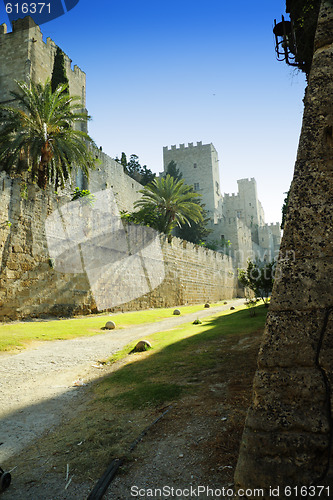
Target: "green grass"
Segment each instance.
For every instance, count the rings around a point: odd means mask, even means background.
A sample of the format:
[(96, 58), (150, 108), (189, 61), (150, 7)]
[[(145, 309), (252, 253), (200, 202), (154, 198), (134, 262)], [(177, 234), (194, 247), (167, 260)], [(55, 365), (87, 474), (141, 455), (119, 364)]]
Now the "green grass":
[[(32, 341), (44, 341), (63, 340), (78, 337), (87, 336), (91, 336), (103, 333), (101, 329), (107, 321), (114, 320), (118, 329), (141, 324), (157, 322), (172, 316), (174, 308), (165, 308), (130, 312), (124, 313), (96, 315), (87, 317), (71, 319), (31, 322), (18, 322), (7, 324), (0, 324), (0, 351), (7, 351), (24, 347)], [(176, 307), (180, 309), (182, 314), (188, 314), (203, 310), (203, 304), (196, 305)], [(222, 305), (223, 302), (211, 305)]]
[[(144, 354), (131, 354), (128, 359), (134, 359), (98, 385), (98, 392), (101, 397), (101, 401), (107, 401), (111, 404), (124, 406), (128, 405), (128, 409), (134, 409), (137, 401), (140, 408), (144, 406), (156, 406), (156, 402), (163, 404), (181, 395), (184, 390), (191, 390), (187, 383), (174, 384), (175, 380), (186, 380), (199, 376), (202, 371), (212, 369), (216, 366), (217, 361), (215, 349), (215, 342), (232, 335), (234, 339), (238, 336), (243, 336), (262, 328), (266, 317), (267, 309), (263, 306), (256, 306), (257, 315), (250, 319), (248, 310), (225, 311), (215, 316), (204, 318), (201, 325), (185, 324), (180, 327), (164, 332), (157, 333), (147, 337), (153, 348)], [(109, 359), (110, 363), (123, 358), (130, 352), (136, 342), (132, 342)]]
[[(28, 456), (21, 456), (27, 476), (31, 479), (32, 470), (25, 465), (29, 463), (29, 452), (35, 459), (36, 449), (39, 455), (52, 456), (52, 467), (56, 466), (59, 471), (65, 470), (68, 463), (76, 477), (89, 478), (95, 481), (100, 475), (112, 458), (126, 455), (130, 445), (166, 406), (186, 397), (205, 394), (212, 380), (222, 384), (232, 378), (243, 380), (245, 374), (245, 382), (251, 385), (253, 374), (249, 377), (245, 373), (249, 363), (248, 351), (234, 349), (240, 339), (252, 336), (257, 339), (263, 330), (267, 309), (263, 306), (256, 306), (256, 317), (250, 317), (249, 310), (226, 311), (203, 319), (202, 325), (185, 324), (180, 327), (148, 336), (153, 348), (141, 353), (129, 354), (133, 346), (133, 342), (109, 361), (113, 363), (118, 359), (111, 372), (99, 381), (91, 385), (87, 394), (87, 403), (83, 410), (71, 419), (66, 419), (61, 426), (37, 442), (34, 449), (26, 452)], [(231, 403), (232, 408), (239, 406), (239, 398)], [(255, 363), (252, 354), (250, 365)], [(36, 481), (40, 475), (36, 470)]]

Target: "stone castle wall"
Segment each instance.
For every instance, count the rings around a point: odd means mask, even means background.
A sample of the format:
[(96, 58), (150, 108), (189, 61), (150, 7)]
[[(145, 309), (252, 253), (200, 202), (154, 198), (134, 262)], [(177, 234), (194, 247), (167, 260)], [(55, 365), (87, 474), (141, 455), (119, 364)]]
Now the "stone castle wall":
[[(51, 190), (44, 192), (34, 185), (29, 185), (28, 190), (22, 198), (22, 189), (20, 180), (11, 178), (1, 173), (0, 179), (0, 321), (47, 315), (64, 316), (74, 314), (96, 312), (96, 305), (90, 289), (89, 281), (85, 273), (69, 274), (57, 272), (54, 268), (48, 252), (45, 231), (45, 221), (47, 216), (69, 200), (68, 196), (57, 197)], [(181, 304), (220, 300), (237, 296), (237, 277), (230, 258), (173, 237), (171, 244), (165, 236), (161, 234), (161, 245), (164, 259), (165, 279), (154, 291), (120, 306), (114, 310), (131, 310), (150, 307), (173, 306)], [(139, 279), (136, 274), (131, 280)]]
[(134, 202), (140, 199), (141, 195), (138, 191), (144, 187), (139, 183), (125, 174), (123, 166), (101, 151), (97, 149), (95, 153), (97, 158), (96, 169), (91, 171), (87, 187), (92, 193), (105, 189), (112, 188), (113, 190), (119, 211), (132, 211), (133, 209)]
[[(9, 92), (16, 89), (15, 80), (21, 80), (45, 83), (47, 78), (51, 78), (57, 45), (48, 37), (45, 43), (40, 29), (29, 16), (13, 22), (13, 31), (7, 33), (7, 27), (5, 23), (0, 26), (0, 102), (5, 102), (13, 99)], [(86, 74), (77, 66), (71, 67), (71, 60), (66, 54), (64, 55), (66, 72), (69, 82), (69, 88), (71, 95), (79, 96), (82, 101), (82, 107), (85, 108), (86, 104)]]
[(243, 222), (243, 221), (236, 217), (231, 217), (227, 219), (222, 219), (219, 223), (212, 226), (213, 232), (209, 235), (209, 239), (213, 241), (230, 241), (231, 245), (226, 249), (233, 258), (237, 267), (244, 268), (247, 266), (247, 260), (253, 258), (253, 244), (250, 230)]

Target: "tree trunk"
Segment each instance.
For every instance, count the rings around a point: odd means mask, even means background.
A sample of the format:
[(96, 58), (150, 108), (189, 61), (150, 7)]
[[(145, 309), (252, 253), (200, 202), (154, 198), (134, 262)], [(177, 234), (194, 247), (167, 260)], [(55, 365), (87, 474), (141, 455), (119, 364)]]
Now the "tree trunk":
[(38, 170), (38, 180), (37, 182), (39, 187), (44, 190), (46, 189), (48, 180), (47, 169), (48, 165), (51, 160), (53, 156), (52, 150), (48, 140), (44, 145), (41, 150), (41, 159)]
[[(258, 365), (253, 388), (253, 401), (246, 420), (235, 477), (235, 488), (263, 488), (265, 492), (264, 498), (274, 498), (269, 492), (269, 487), (280, 488), (276, 498), (333, 498), (332, 450), (333, 430), (332, 416), (333, 350), (333, 108), (332, 100), (333, 92), (333, 0), (322, 0), (316, 34), (314, 55), (306, 94), (302, 129), (294, 175), (290, 193), (288, 211), (274, 287), (262, 345), (259, 354)], [(320, 494), (319, 489), (308, 489), (309, 497), (300, 488), (328, 484), (332, 491), (325, 490)]]

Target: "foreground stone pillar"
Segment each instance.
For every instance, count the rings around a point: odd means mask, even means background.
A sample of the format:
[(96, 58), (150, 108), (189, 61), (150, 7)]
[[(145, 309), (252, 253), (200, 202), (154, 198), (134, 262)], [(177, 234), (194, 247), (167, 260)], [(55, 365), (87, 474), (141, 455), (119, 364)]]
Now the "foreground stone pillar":
[[(257, 372), (255, 376), (253, 400), (247, 416), (235, 477), (235, 488), (265, 488), (265, 498), (273, 498), (269, 487), (280, 487), (277, 498), (333, 498), (332, 422), (333, 382), (333, 99), (333, 0), (322, 0), (315, 40), (315, 48), (306, 96), (303, 123), (294, 176), (290, 193), (288, 214), (281, 249), (281, 254), (263, 341), (259, 354)], [(330, 486), (330, 492), (309, 489), (309, 497), (298, 488), (318, 485)], [(258, 498), (249, 492), (248, 498)]]

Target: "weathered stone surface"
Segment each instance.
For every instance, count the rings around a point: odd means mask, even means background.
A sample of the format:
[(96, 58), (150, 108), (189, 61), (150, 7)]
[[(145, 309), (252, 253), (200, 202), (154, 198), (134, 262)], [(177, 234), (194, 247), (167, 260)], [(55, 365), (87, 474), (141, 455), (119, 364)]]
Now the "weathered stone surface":
[(333, 64), (332, 56), (333, 46), (333, 2), (322, 0), (312, 66), (305, 98), (304, 116), (294, 176), (290, 193), (290, 201), (270, 308), (258, 361), (258, 370), (254, 378), (253, 401), (247, 416), (235, 477), (235, 488), (265, 488), (265, 499), (272, 498), (269, 494), (269, 486), (279, 486), (281, 490), (278, 499), (301, 498), (298, 494), (284, 495), (284, 486), (308, 486), (314, 484), (329, 484), (333, 492), (332, 416), (333, 384), (333, 252), (332, 248), (333, 220)]
[[(260, 369), (278, 369), (278, 367), (287, 367), (291, 366), (300, 367), (306, 366), (313, 367), (315, 362), (321, 330), (324, 323), (325, 314), (325, 310), (295, 311), (275, 311), (270, 309), (267, 318), (265, 330), (263, 339), (259, 354), (258, 362)], [(304, 325), (302, 330), (299, 329), (300, 322)]]
[(116, 328), (116, 324), (112, 321), (108, 321), (105, 325), (105, 329), (111, 330)]
[(333, 264), (333, 259), (321, 258), (314, 258), (302, 258), (295, 260), (289, 259), (281, 261), (277, 268), (277, 276), (274, 284), (270, 306), (270, 310), (275, 311), (283, 310), (294, 311), (302, 311), (311, 310), (315, 308), (321, 309), (326, 308), (331, 306), (332, 302)]
[[(242, 470), (242, 487), (250, 489), (263, 488), (267, 494), (263, 498), (273, 498), (269, 494), (269, 487), (280, 487), (280, 494), (276, 497), (280, 500), (288, 498), (301, 498), (292, 495), (288, 496), (283, 494), (284, 486), (304, 486), (309, 484), (309, 477), (318, 478), (324, 473), (327, 462), (327, 456), (328, 436), (306, 433), (292, 433), (288, 432), (276, 434), (269, 434), (265, 432), (254, 431), (246, 426), (242, 441), (242, 452), (239, 457), (236, 476), (238, 485), (238, 472)], [(255, 465), (255, 474), (253, 469)]]
[(182, 312), (178, 309), (176, 309), (173, 311), (173, 315), (180, 315), (181, 313)]
[(137, 343), (132, 352), (143, 352), (151, 348), (152, 347), (149, 341), (145, 340), (142, 340)]
[[(55, 271), (50, 264), (45, 233), (46, 216), (70, 200), (66, 193), (60, 197), (55, 196), (51, 189), (45, 194), (35, 186), (28, 186), (28, 199), (22, 199), (20, 192), (21, 179), (11, 179), (2, 172), (0, 178), (0, 220), (10, 220), (12, 225), (0, 225), (0, 264), (1, 296), (6, 308), (0, 307), (0, 321), (18, 319), (28, 315), (36, 317), (49, 314), (66, 315), (89, 313), (96, 310), (96, 304), (91, 292), (88, 278), (85, 273), (72, 274)], [(111, 310), (116, 311), (144, 309), (155, 307), (169, 307), (186, 303), (203, 303), (208, 299), (214, 301), (235, 297), (239, 288), (232, 259), (217, 253), (188, 243), (184, 248), (183, 241), (173, 237), (171, 244), (165, 236), (160, 236), (165, 270), (165, 279), (156, 289)], [(130, 281), (147, 280), (142, 268), (140, 276), (131, 274), (130, 269), (124, 269)]]

